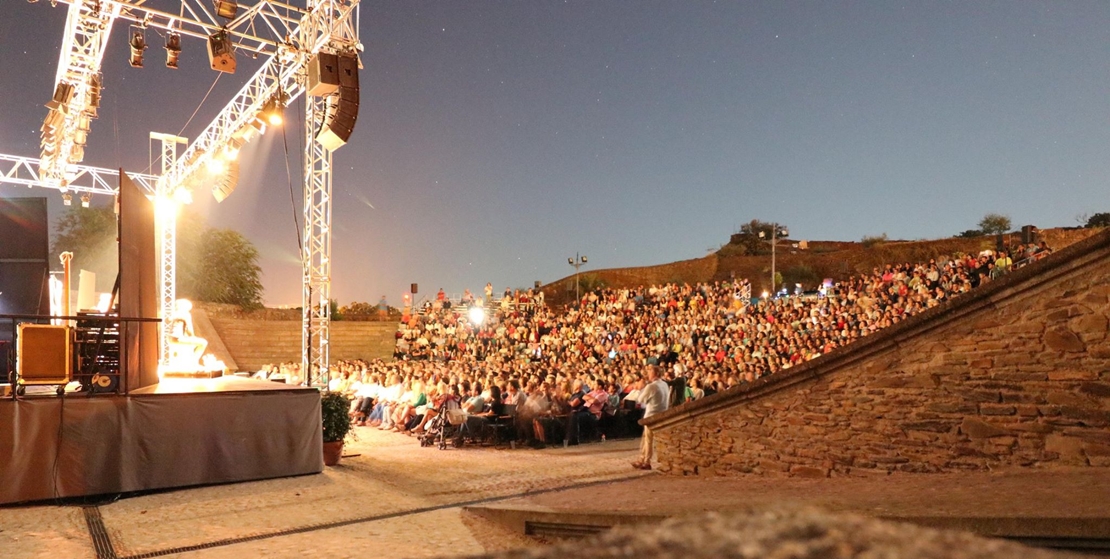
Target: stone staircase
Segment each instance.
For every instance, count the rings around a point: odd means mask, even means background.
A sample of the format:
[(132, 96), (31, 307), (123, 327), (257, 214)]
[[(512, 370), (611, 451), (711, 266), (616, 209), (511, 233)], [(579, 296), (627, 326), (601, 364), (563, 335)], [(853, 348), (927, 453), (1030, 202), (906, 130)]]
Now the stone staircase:
[[(282, 362), (301, 362), (301, 322), (210, 317), (211, 322), (228, 351), (241, 371), (256, 371), (264, 365)], [(330, 332), (331, 360), (356, 359), (388, 359), (392, 357), (396, 324), (392, 322), (350, 322), (338, 321), (332, 323)]]

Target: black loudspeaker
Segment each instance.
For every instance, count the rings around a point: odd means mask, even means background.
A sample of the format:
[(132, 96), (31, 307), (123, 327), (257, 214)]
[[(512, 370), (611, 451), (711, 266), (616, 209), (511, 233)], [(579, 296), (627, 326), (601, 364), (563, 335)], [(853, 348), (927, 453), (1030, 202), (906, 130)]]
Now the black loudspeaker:
[(316, 138), (327, 150), (333, 151), (345, 145), (349, 140), (357, 119), (359, 107), (358, 62), (354, 55), (337, 55), (338, 65), (338, 92), (329, 97), (326, 114), (324, 120)]
[(1024, 225), (1021, 230), (1021, 239), (1023, 244), (1031, 244), (1035, 242), (1035, 238), (1038, 231), (1036, 227), (1032, 225)]
[(312, 96), (319, 97), (327, 96), (337, 91), (340, 85), (338, 55), (321, 52), (311, 59), (308, 66), (308, 82), (307, 93)]
[(413, 294), (417, 294), (418, 292), (418, 284), (416, 283), (412, 283), (410, 287), (411, 293)]

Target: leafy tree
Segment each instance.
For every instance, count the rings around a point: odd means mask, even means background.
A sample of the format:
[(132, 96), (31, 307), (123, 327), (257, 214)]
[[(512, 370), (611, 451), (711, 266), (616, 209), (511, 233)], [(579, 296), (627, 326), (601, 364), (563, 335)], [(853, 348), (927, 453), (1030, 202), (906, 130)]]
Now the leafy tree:
[(958, 234), (957, 237), (970, 239), (979, 237), (983, 235), (983, 231), (976, 229), (969, 229), (971, 230), (966, 230)]
[(1011, 221), (1009, 217), (1005, 215), (993, 213), (989, 213), (984, 216), (978, 225), (981, 231), (985, 234), (994, 234), (1005, 233), (1011, 230)]
[(261, 308), (263, 287), (260, 280), (261, 270), (258, 263), (259, 253), (252, 243), (236, 231), (225, 229), (214, 229), (208, 228), (201, 238), (201, 260), (191, 264), (199, 267), (198, 277), (202, 280), (194, 286), (196, 299), (203, 301), (234, 304), (244, 308)]
[[(756, 255), (768, 251), (763, 240), (770, 240), (776, 224), (754, 219), (740, 226), (740, 232), (733, 236), (732, 243), (740, 245), (748, 255)], [(780, 229), (786, 226), (782, 224), (777, 224)], [(760, 237), (761, 232), (763, 236)]]
[(1103, 212), (1092, 215), (1087, 221), (1085, 227), (1089, 228), (1102, 227), (1106, 227), (1110, 226), (1110, 212)]
[(72, 265), (75, 272), (82, 269), (98, 273), (98, 288), (105, 291), (111, 287), (118, 269), (118, 252), (116, 240), (118, 235), (116, 214), (111, 206), (103, 207), (95, 206), (88, 208), (72, 206), (57, 223), (51, 253), (51, 262), (58, 265), (60, 253), (68, 251), (74, 254)]
[[(236, 304), (244, 308), (261, 308), (262, 285), (260, 280), (261, 270), (258, 264), (258, 250), (244, 237), (235, 231), (210, 229), (194, 215), (183, 211), (177, 219), (177, 293), (179, 297), (203, 301)], [(112, 207), (81, 208), (74, 206), (61, 218), (56, 228), (53, 249), (55, 256), (64, 251), (74, 252), (74, 268), (98, 272), (98, 288), (109, 289), (118, 268), (118, 256), (116, 216)]]

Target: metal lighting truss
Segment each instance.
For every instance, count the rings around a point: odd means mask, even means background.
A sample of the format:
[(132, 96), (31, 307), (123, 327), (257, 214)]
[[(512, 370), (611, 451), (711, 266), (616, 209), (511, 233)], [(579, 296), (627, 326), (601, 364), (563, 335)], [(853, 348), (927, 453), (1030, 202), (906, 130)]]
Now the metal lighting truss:
[[(82, 165), (70, 165), (65, 179), (67, 185), (65, 189), (59, 184), (44, 180), (39, 173), (40, 159), (0, 154), (0, 184), (10, 184), (31, 187), (45, 187), (63, 191), (71, 191), (81, 194), (98, 194), (115, 196), (118, 191), (119, 170), (100, 168)], [(126, 173), (126, 175), (148, 194), (154, 194), (159, 176), (139, 173)]]
[[(178, 159), (177, 165), (166, 177), (166, 192), (172, 192), (177, 188), (190, 188), (206, 179), (205, 163), (218, 156), (231, 144), (247, 135), (253, 122), (267, 102), (281, 94), (287, 103), (305, 92), (305, 68), (312, 56), (320, 52), (356, 52), (361, 46), (358, 41), (357, 12), (358, 0), (318, 0), (309, 2), (307, 11), (290, 43), (281, 47), (260, 69)], [(304, 132), (306, 137), (304, 158), (304, 244), (302, 248), (303, 296), (302, 370), (309, 383), (326, 385), (329, 361), (330, 313), (332, 154), (314, 139), (326, 111), (326, 99), (308, 98), (305, 103)]]
[(244, 5), (241, 13), (231, 21), (223, 21), (210, 9), (208, 0), (180, 0), (180, 12), (176, 14), (150, 7), (147, 0), (59, 0), (69, 5), (63, 42), (55, 82), (55, 92), (59, 95), (49, 103), (50, 110), (44, 123), (40, 174), (47, 183), (64, 186), (68, 166), (82, 161), (84, 148), (100, 98), (100, 66), (116, 18), (130, 21), (140, 28), (155, 28), (204, 39), (219, 31), (225, 31), (236, 44), (237, 49), (254, 55), (275, 53), (297, 33), (297, 25), (305, 16), (307, 10), (284, 2), (260, 0), (249, 6)]
[[(173, 197), (171, 192), (166, 191), (167, 181), (159, 180), (157, 184), (157, 194), (154, 201), (156, 205), (156, 229), (159, 245), (159, 286), (161, 315), (162, 319), (160, 335), (160, 362), (164, 365), (169, 364), (170, 350), (171, 320), (175, 313), (176, 295), (176, 236), (177, 202)], [(187, 139), (173, 135), (151, 132), (150, 139), (161, 142), (160, 157), (162, 178), (166, 177), (177, 161), (177, 144), (187, 144)]]
[[(237, 49), (271, 56), (248, 82), (163, 175), (154, 191), (176, 197), (176, 190), (212, 182), (201, 166), (222, 154), (235, 142), (246, 142), (251, 124), (268, 101), (280, 95), (286, 103), (305, 92), (305, 68), (311, 58), (321, 51), (354, 53), (361, 49), (358, 36), (357, 8), (360, 0), (305, 0), (305, 9), (284, 3), (259, 0), (248, 7), (242, 2), (243, 12), (224, 25), (202, 0), (181, 0), (181, 12), (177, 15), (148, 7), (145, 0), (60, 0), (70, 5), (70, 17), (100, 18), (102, 25), (81, 27), (94, 30), (98, 47), (95, 65), (89, 63), (86, 73), (97, 74), (113, 18), (123, 18), (143, 27), (155, 27), (205, 39), (213, 33), (225, 29), (237, 43)], [(310, 98), (306, 103), (305, 125), (306, 145), (304, 166), (305, 236), (302, 257), (303, 281), (303, 326), (302, 367), (307, 380), (315, 384), (327, 383), (329, 326), (332, 170), (331, 153), (315, 141), (315, 133), (324, 117), (326, 101)], [(86, 110), (90, 100), (75, 83), (75, 92), (69, 103), (69, 114)], [(72, 162), (62, 158), (63, 163), (54, 162), (49, 175), (60, 189)], [(80, 34), (68, 25), (58, 76), (70, 64), (65, 55)], [(161, 269), (163, 287), (175, 281), (175, 266), (171, 258), (164, 258)], [(270, 32), (272, 40), (259, 36), (260, 27)], [(67, 126), (58, 132), (67, 134), (72, 131)], [(57, 150), (64, 157), (70, 152)]]

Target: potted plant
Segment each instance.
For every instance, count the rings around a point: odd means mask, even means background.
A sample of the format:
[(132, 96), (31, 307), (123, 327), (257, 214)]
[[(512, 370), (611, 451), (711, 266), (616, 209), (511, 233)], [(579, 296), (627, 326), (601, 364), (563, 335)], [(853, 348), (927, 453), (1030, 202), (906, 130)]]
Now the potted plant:
[(351, 429), (351, 419), (348, 413), (350, 406), (349, 398), (338, 392), (325, 392), (321, 398), (321, 403), (323, 438), (323, 453), (325, 466), (334, 466), (339, 463), (342, 453), (344, 440)]

